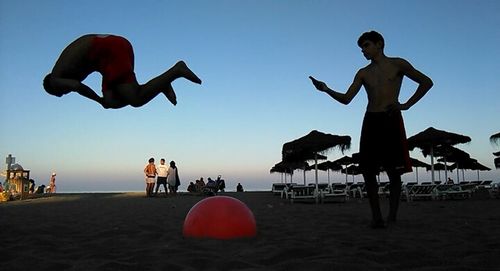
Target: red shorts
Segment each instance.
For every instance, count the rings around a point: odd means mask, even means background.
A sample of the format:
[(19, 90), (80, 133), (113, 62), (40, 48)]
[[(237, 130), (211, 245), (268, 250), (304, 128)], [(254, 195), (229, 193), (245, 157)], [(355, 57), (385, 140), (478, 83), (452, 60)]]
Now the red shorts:
[(105, 36), (96, 36), (93, 40), (89, 52), (89, 59), (95, 66), (95, 70), (102, 74), (102, 90), (104, 91), (110, 89), (119, 84), (136, 82), (136, 79), (134, 71), (134, 58), (133, 49), (129, 41), (122, 37), (111, 35)]
[(394, 170), (401, 174), (412, 171), (403, 119), (400, 111), (390, 114), (383, 112), (366, 112), (363, 122), (360, 143), (360, 167), (363, 173), (376, 174), (382, 170)]

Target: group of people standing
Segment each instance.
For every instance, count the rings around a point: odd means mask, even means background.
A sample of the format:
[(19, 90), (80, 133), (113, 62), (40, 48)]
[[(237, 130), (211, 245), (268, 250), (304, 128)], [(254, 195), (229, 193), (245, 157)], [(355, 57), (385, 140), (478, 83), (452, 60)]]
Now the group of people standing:
[[(162, 158), (159, 165), (155, 165), (155, 158), (149, 158), (148, 163), (144, 169), (146, 184), (146, 197), (152, 197), (157, 195), (161, 184), (164, 188), (166, 197), (169, 194), (173, 195), (177, 194), (178, 187), (180, 186), (180, 179), (178, 174), (178, 170), (176, 166), (175, 161), (171, 161), (169, 166), (165, 165), (165, 159)], [(155, 187), (155, 182), (156, 184), (156, 190)]]

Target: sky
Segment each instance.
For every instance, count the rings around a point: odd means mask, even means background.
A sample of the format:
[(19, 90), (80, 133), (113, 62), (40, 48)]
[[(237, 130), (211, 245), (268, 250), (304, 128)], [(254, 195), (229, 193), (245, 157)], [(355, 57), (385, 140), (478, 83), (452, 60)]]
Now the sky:
[[(403, 114), (408, 137), (431, 127), (470, 136), (471, 143), (456, 146), (493, 170), (480, 173), (482, 179), (500, 180), (500, 171), (494, 169), (492, 152), (500, 151), (500, 146), (489, 143), (489, 137), (500, 131), (498, 118), (500, 111), (500, 29), (500, 2), (495, 0), (469, 1), (442, 0), (430, 1), (298, 1), (294, 0), (214, 1), (191, 0), (173, 1), (74, 1), (0, 0), (0, 104), (3, 120), (0, 130), (0, 157), (12, 154), (38, 184), (47, 184), (51, 173), (57, 172), (58, 191), (142, 191), (144, 187), (143, 169), (149, 158), (175, 160), (178, 167), (183, 191), (195, 179), (222, 176), (231, 191), (240, 181), (247, 190), (270, 189), (271, 183), (281, 181), (281, 174), (269, 174), (270, 168), (281, 160), (281, 146), (314, 130), (352, 137), (351, 149), (343, 154), (336, 149), (327, 153), (331, 161), (358, 151), (360, 130), (367, 101), (364, 89), (346, 106), (315, 90), (308, 78), (310, 74), (337, 90), (345, 93), (357, 71), (369, 63), (362, 55), (356, 41), (363, 32), (375, 29), (385, 37), (385, 55), (405, 58), (434, 81), (434, 86), (421, 101)], [(60, 98), (45, 93), (41, 82), (66, 46), (81, 35), (90, 33), (110, 33), (126, 37), (134, 47), (136, 77), (143, 84), (183, 59), (202, 80), (201, 86), (180, 78), (172, 83), (179, 103), (173, 107), (162, 94), (141, 108), (104, 109), (98, 104), (73, 92)], [(403, 83), (399, 102), (404, 102), (415, 92), (416, 84), (406, 78)], [(100, 74), (93, 73), (84, 81), (100, 95)], [(430, 157), (424, 157), (417, 148), (410, 155), (430, 164)], [(420, 168), (419, 180), (430, 180), (430, 174)], [(478, 179), (475, 171), (465, 171), (466, 180)], [(405, 181), (415, 180), (415, 173), (403, 175)], [(302, 172), (296, 172), (293, 179), (302, 183)], [(344, 179), (337, 173), (331, 173), (332, 181)], [(306, 172), (308, 182), (314, 180), (314, 172)], [(320, 171), (320, 181), (326, 180), (327, 173)]]

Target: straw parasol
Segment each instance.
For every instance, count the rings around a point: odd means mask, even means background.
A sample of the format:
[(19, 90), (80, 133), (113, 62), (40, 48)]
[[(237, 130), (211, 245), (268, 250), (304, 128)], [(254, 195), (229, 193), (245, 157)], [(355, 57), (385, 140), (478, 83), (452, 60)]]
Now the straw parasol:
[(449, 167), (457, 170), (457, 177), (458, 175), (458, 169), (462, 169), (462, 180), (465, 180), (464, 175), (464, 170), (468, 169), (469, 170), (476, 170), (477, 172), (477, 179), (479, 182), (480, 178), (479, 171), (487, 171), (491, 170), (491, 169), (479, 163), (476, 159), (470, 158), (464, 158), (464, 159), (457, 161), (452, 165)]
[(430, 167), (430, 165), (426, 163), (414, 158), (410, 158), (411, 162), (413, 166), (414, 167), (415, 167), (416, 179), (417, 185), (418, 183), (418, 167), (427, 168), (425, 167)]
[(500, 131), (499, 133), (493, 134), (490, 138), (490, 142), (494, 144), (499, 145), (500, 143)]
[[(330, 170), (334, 171), (338, 171), (342, 170), (342, 166), (340, 164), (330, 161), (326, 161), (317, 165), (318, 170), (327, 171), (328, 175), (328, 185), (330, 185)], [(311, 170), (316, 168), (312, 165), (308, 167), (308, 170)]]
[(436, 129), (431, 127), (409, 138), (408, 139), (408, 146), (411, 151), (416, 147), (422, 149), (422, 151), (428, 152), (431, 156), (431, 160), (432, 182), (434, 182), (434, 171), (433, 167), (434, 163), (434, 148), (442, 145), (446, 145), (450, 146), (458, 144), (466, 143), (471, 141), (471, 137)]
[[(360, 167), (356, 165), (353, 164), (341, 170), (341, 172), (346, 174), (346, 176), (348, 175), (352, 175), (353, 179), (353, 183), (354, 181), (354, 176), (357, 175), (362, 174)], [(347, 179), (346, 182), (347, 184)]]
[[(447, 167), (447, 162), (455, 162), (466, 161), (464, 160), (470, 159), (470, 155), (467, 153), (457, 148), (450, 146), (446, 145), (442, 145), (437, 147), (434, 149), (434, 156), (442, 157), (441, 158), (437, 160), (440, 162), (444, 162), (445, 166), (445, 176), (446, 180), (448, 178), (447, 174), (446, 165)], [(459, 181), (459, 176), (457, 170), (457, 181)]]
[[(342, 166), (345, 166), (345, 168), (350, 165), (355, 163), (353, 158), (348, 156), (343, 156), (343, 157), (333, 161), (333, 162), (338, 164)], [(345, 173), (346, 179), (346, 184), (348, 180), (348, 175), (349, 174)]]
[(286, 174), (290, 174), (291, 176), (291, 181), (289, 182), (292, 182), (293, 174), (294, 170), (299, 169), (304, 169), (308, 167), (309, 166), (307, 162), (303, 161), (299, 161), (289, 162), (281, 161), (273, 166), (270, 171), (270, 173), (280, 173), (285, 174), (285, 184), (286, 182)]
[(283, 161), (305, 161), (304, 157), (309, 157), (314, 154), (316, 169), (315, 177), (316, 187), (316, 191), (318, 191), (318, 183), (317, 160), (318, 154), (323, 154), (333, 148), (337, 147), (343, 152), (350, 147), (351, 137), (349, 136), (341, 136), (324, 133), (314, 130), (308, 134), (298, 139), (288, 142), (283, 145), (282, 152)]

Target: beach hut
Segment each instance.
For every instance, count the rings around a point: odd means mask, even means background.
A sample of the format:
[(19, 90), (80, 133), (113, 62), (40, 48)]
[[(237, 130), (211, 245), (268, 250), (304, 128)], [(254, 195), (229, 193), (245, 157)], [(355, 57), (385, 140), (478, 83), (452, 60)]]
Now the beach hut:
[(19, 195), (21, 199), (27, 198), (29, 194), (29, 184), (30, 186), (29, 180), (30, 170), (24, 170), (22, 166), (18, 164), (13, 164), (7, 171), (7, 177), (6, 182), (8, 187), (4, 188), (14, 195)]

